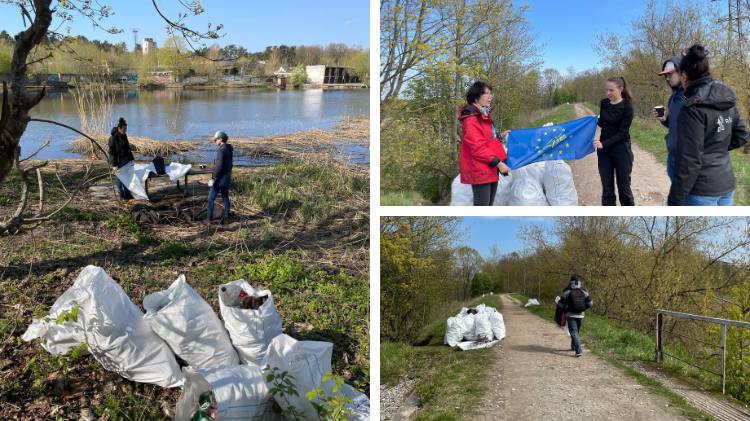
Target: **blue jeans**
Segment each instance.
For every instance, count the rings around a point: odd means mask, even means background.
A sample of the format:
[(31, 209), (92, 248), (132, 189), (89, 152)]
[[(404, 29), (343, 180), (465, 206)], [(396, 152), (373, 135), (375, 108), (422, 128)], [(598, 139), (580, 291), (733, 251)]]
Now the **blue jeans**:
[(214, 201), (220, 191), (221, 193), (224, 205), (224, 214), (228, 215), (230, 210), (229, 187), (231, 180), (231, 174), (227, 174), (214, 181), (214, 185), (211, 187), (208, 198), (208, 205), (207, 212), (209, 215), (213, 215), (214, 207)]
[(667, 163), (667, 172), (668, 176), (670, 179), (670, 181), (672, 181), (674, 176), (675, 170), (675, 159), (674, 155), (670, 154), (668, 154)]
[(582, 350), (580, 342), (580, 329), (582, 324), (583, 318), (579, 318), (569, 317), (566, 316), (566, 321), (571, 338), (571, 348), (578, 354), (582, 354)]
[(704, 196), (688, 195), (688, 196), (683, 206), (732, 206), (733, 198), (735, 191), (733, 191), (722, 196), (717, 196), (713, 197), (709, 196)]
[[(117, 176), (116, 179), (116, 185), (118, 193), (121, 196), (126, 193), (130, 193), (129, 191)], [(128, 164), (129, 161), (125, 157), (122, 164), (120, 168)]]

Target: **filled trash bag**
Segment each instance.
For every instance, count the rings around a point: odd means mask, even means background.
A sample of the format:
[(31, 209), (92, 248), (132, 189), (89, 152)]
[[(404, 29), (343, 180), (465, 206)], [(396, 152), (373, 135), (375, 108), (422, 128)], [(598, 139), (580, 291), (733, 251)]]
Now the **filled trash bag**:
[[(345, 394), (354, 401), (346, 406), (351, 412), (349, 421), (364, 421), (370, 419), (369, 398), (346, 384), (338, 391), (334, 393), (333, 389), (336, 384), (333, 380), (321, 381), (331, 371), (331, 361), (333, 344), (328, 342), (308, 341), (298, 341), (287, 335), (282, 334), (273, 339), (268, 349), (268, 358), (267, 362), (270, 367), (276, 367), (294, 377), (293, 381), (300, 396), (287, 396), (287, 399), (278, 399), (277, 402), (284, 410), (293, 405), (300, 413), (306, 413), (308, 421), (318, 419), (317, 413), (305, 394), (318, 388), (324, 388), (323, 396), (329, 396)], [(317, 397), (312, 400), (317, 403), (323, 403), (322, 399)], [(268, 382), (269, 387), (273, 386)]]
[[(493, 339), (500, 340), (506, 337), (504, 321), (502, 315), (495, 308), (486, 306), (485, 304), (480, 304), (473, 308), (462, 308), (458, 315), (448, 318), (446, 325), (446, 333), (444, 339), (444, 343), (452, 347), (457, 346), (464, 350), (482, 348), (492, 346), (495, 342), (490, 343)], [(481, 344), (472, 344), (476, 342)]]
[(546, 161), (544, 175), (544, 189), (549, 206), (578, 206), (578, 198), (577, 193), (573, 179), (572, 171), (569, 165), (561, 160), (556, 160), (552, 161)]
[(490, 311), (485, 311), (474, 316), (475, 325), (476, 329), (476, 340), (486, 340), (491, 341), (493, 337), (493, 333), (492, 326), (490, 320)]
[(461, 183), (460, 174), (453, 180), (451, 187), (451, 199), (450, 206), (473, 206), (473, 195), (472, 186), (469, 184), (465, 184)]
[[(220, 420), (257, 420), (264, 421), (279, 420), (283, 418), (273, 411), (273, 400), (264, 378), (265, 376), (260, 367), (243, 365), (217, 367), (208, 369), (195, 369), (189, 366), (183, 369), (185, 381), (182, 393), (176, 407), (175, 421), (189, 421), (193, 414), (201, 409), (201, 404), (210, 399), (212, 409), (216, 411)], [(204, 413), (209, 411), (204, 408)]]
[(528, 307), (534, 305), (540, 305), (537, 299), (529, 299), (525, 305), (524, 307)]
[(154, 332), (166, 342), (173, 352), (193, 367), (199, 369), (204, 369), (226, 365), (236, 366), (240, 364), (237, 352), (232, 345), (227, 330), (209, 304), (193, 289), (187, 283), (183, 274), (166, 290), (153, 293), (144, 298), (143, 305), (147, 312), (144, 318), (151, 326)]
[[(78, 277), (73, 285), (58, 299), (50, 310), (49, 323), (37, 318), (22, 337), (26, 342), (39, 337), (47, 341), (47, 350), (57, 350), (86, 343), (89, 351), (104, 368), (135, 382), (150, 383), (165, 387), (181, 387), (184, 379), (171, 350), (163, 340), (155, 334), (148, 322), (143, 317), (143, 313), (133, 304), (120, 286), (99, 267), (87, 266)], [(74, 301), (78, 303), (77, 321), (69, 320), (59, 326), (55, 324), (55, 319), (65, 311), (69, 311), (75, 307)], [(60, 338), (60, 326), (66, 331), (63, 345), (56, 344), (55, 340)]]
[(537, 180), (532, 177), (526, 177), (520, 178), (516, 176), (511, 187), (510, 206), (548, 206), (547, 200), (541, 185)]
[(490, 322), (493, 335), (497, 340), (501, 340), (505, 338), (506, 334), (506, 330), (502, 314), (493, 308), (489, 313)]
[(451, 317), (447, 320), (447, 324), (446, 333), (444, 339), (444, 343), (452, 347), (457, 345), (463, 341), (463, 323), (459, 322), (458, 317)]
[(545, 162), (535, 162), (522, 167), (517, 169), (513, 169), (510, 174), (513, 174), (514, 180), (515, 181), (522, 179), (531, 179), (542, 185), (544, 181)]
[[(257, 290), (244, 280), (240, 279), (220, 286), (219, 294), (220, 311), (233, 345), (236, 349), (241, 362), (248, 365), (263, 366), (266, 352), (271, 340), (282, 333), (282, 324), (280, 316), (276, 310), (270, 290)], [(256, 309), (243, 309), (241, 295), (246, 298), (253, 297), (256, 303), (262, 300), (262, 304)]]
[(513, 181), (515, 177), (512, 171), (506, 176), (500, 174), (499, 176), (497, 189), (493, 204), (493, 206), (510, 206), (511, 188)]
[(132, 161), (117, 170), (115, 174), (120, 181), (124, 184), (131, 193), (135, 199), (148, 201), (148, 197), (143, 186), (141, 178), (142, 178), (144, 173), (147, 175), (143, 170), (146, 166), (142, 164), (138, 164), (139, 167), (137, 172), (136, 164)]

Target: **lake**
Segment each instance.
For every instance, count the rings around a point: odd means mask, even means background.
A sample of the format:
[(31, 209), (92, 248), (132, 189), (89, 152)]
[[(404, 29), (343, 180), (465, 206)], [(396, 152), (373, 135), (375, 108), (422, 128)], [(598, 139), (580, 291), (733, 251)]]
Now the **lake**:
[[(348, 89), (334, 90), (312, 89), (251, 89), (177, 90), (128, 90), (110, 91), (115, 96), (110, 129), (121, 116), (128, 121), (128, 135), (147, 137), (160, 140), (184, 140), (206, 142), (217, 130), (224, 130), (230, 137), (237, 136), (267, 136), (285, 134), (300, 130), (319, 129), (324, 130), (332, 128), (344, 117), (369, 115), (370, 89)], [(30, 155), (50, 139), (50, 145), (36, 155), (35, 159), (83, 158), (77, 154), (66, 152), (67, 141), (77, 139), (79, 135), (65, 128), (45, 123), (31, 122), (21, 140), (22, 158)], [(44, 99), (31, 112), (32, 117), (56, 121), (81, 130), (81, 125), (73, 92), (48, 92)], [(361, 156), (351, 161), (369, 163), (369, 148), (357, 145), (348, 147), (347, 153)], [(240, 159), (237, 164), (262, 165), (273, 161)], [(200, 159), (209, 160), (215, 156), (214, 147), (209, 147)]]

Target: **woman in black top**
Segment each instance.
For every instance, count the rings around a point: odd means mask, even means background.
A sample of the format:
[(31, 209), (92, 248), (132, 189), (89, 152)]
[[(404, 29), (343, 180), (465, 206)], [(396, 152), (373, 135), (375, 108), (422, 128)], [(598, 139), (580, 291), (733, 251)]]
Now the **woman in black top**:
[(634, 200), (630, 185), (634, 157), (632, 152), (629, 131), (634, 115), (632, 96), (627, 87), (625, 79), (619, 76), (615, 76), (607, 79), (605, 86), (608, 98), (601, 101), (600, 112), (598, 124), (601, 128), (601, 140), (595, 138), (593, 144), (597, 150), (598, 166), (603, 189), (602, 200), (602, 206), (616, 206), (615, 183), (615, 177), (621, 206), (635, 206)]

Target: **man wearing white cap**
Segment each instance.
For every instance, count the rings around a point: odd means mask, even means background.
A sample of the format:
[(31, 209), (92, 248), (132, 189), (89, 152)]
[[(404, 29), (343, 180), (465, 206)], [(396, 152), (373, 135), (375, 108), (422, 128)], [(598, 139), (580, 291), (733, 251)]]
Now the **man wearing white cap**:
[(229, 190), (229, 186), (231, 182), (231, 175), (233, 164), (233, 147), (227, 143), (228, 137), (224, 131), (218, 131), (212, 139), (219, 147), (216, 158), (216, 166), (211, 179), (208, 184), (210, 188), (208, 199), (207, 217), (204, 223), (209, 226), (213, 220), (214, 202), (219, 192), (221, 193), (224, 205), (224, 211), (221, 220), (222, 225), (228, 221), (230, 208)]
[(673, 178), (675, 170), (675, 155), (677, 144), (678, 135), (677, 128), (677, 120), (681, 109), (686, 100), (685, 97), (685, 90), (681, 83), (679, 67), (682, 56), (675, 56), (665, 61), (662, 67), (662, 72), (658, 73), (659, 76), (664, 76), (668, 85), (669, 85), (673, 92), (668, 101), (668, 115), (659, 117), (655, 108), (653, 111), (654, 117), (669, 129), (665, 139), (668, 152), (667, 165), (667, 172), (670, 180)]

